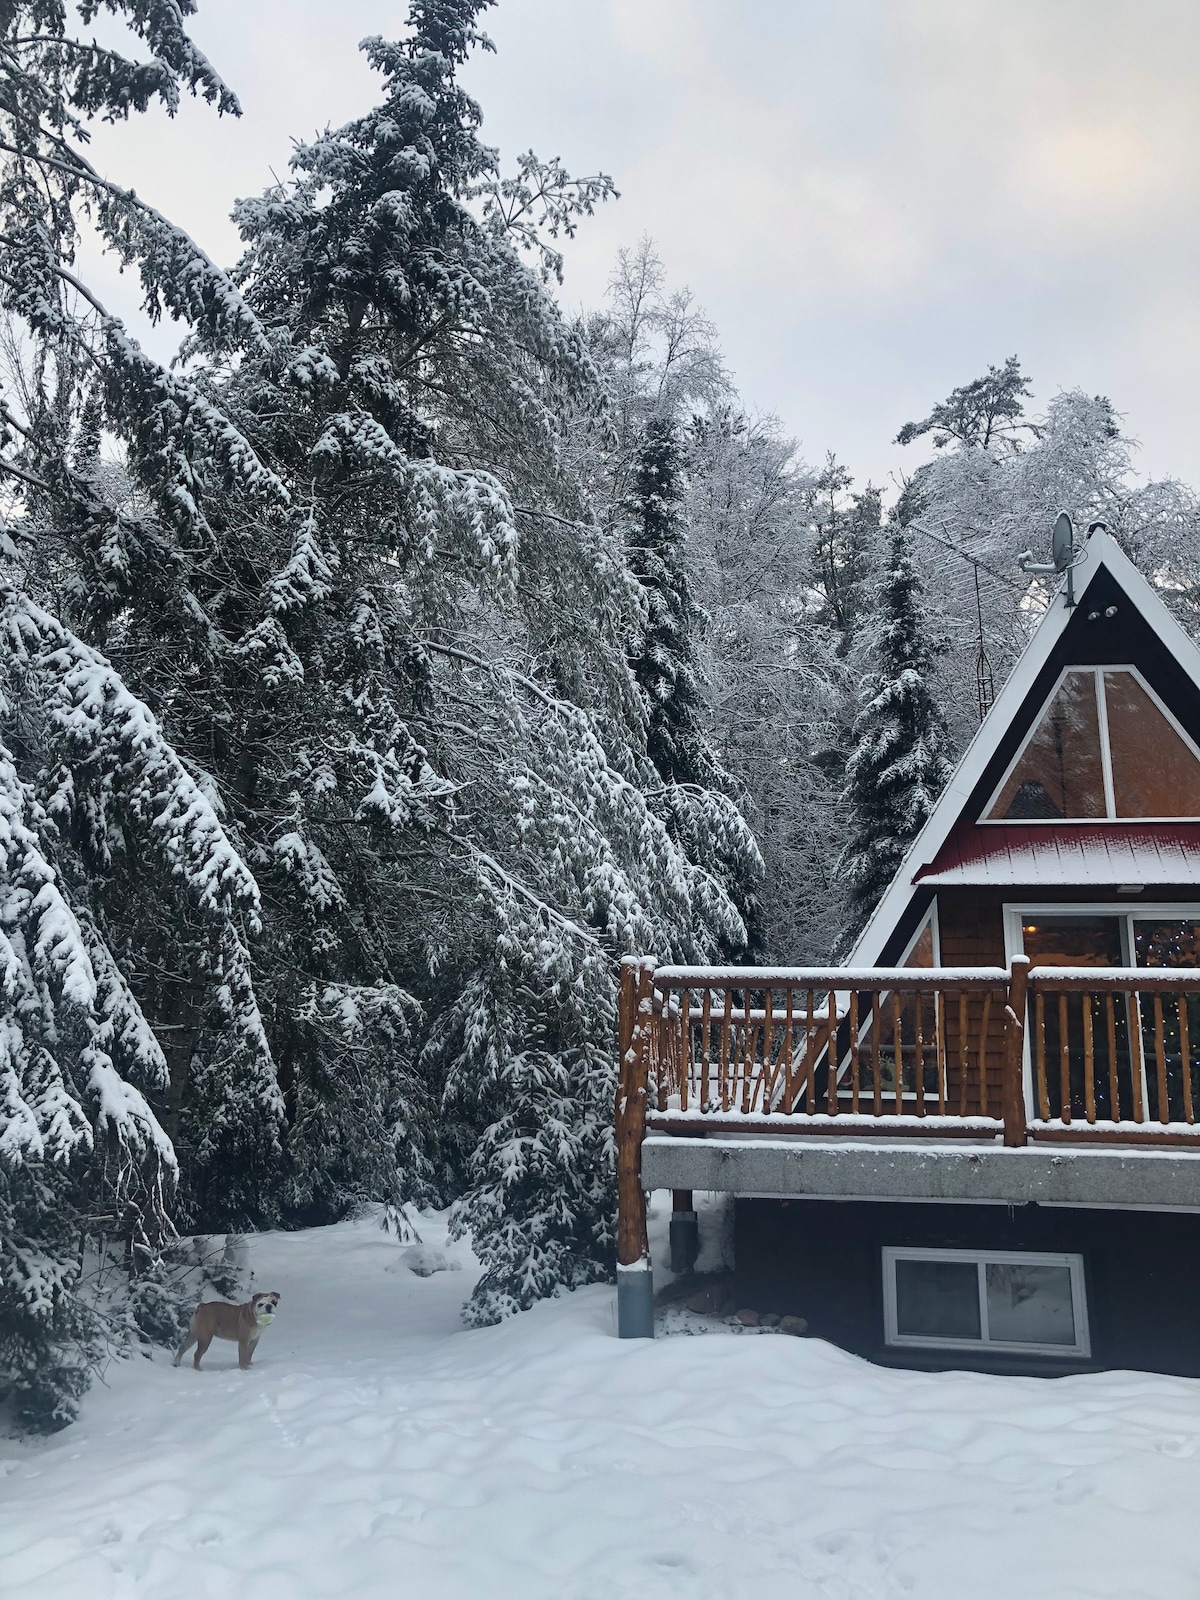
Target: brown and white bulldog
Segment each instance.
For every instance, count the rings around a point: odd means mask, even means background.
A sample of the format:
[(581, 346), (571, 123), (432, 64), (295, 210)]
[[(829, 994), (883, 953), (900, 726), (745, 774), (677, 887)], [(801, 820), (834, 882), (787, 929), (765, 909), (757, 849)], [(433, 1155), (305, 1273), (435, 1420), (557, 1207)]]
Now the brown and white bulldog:
[(237, 1306), (218, 1301), (201, 1303), (192, 1316), (187, 1334), (175, 1354), (173, 1365), (178, 1366), (193, 1344), (197, 1346), (192, 1366), (197, 1370), (214, 1337), (237, 1342), (239, 1347), (239, 1365), (242, 1370), (248, 1369), (259, 1338), (264, 1328), (270, 1325), (276, 1313), (280, 1297), (277, 1292), (263, 1292), (254, 1294), (248, 1302)]

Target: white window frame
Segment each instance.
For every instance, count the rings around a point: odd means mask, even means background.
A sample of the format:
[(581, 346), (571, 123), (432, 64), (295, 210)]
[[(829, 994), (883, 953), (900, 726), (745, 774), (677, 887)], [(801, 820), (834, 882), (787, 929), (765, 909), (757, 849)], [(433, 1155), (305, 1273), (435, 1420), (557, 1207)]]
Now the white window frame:
[(904, 967), (927, 927), (931, 929), (932, 937), (933, 967), (941, 967), (941, 945), (937, 895), (935, 894), (912, 936), (906, 945), (897, 965)]
[[(1097, 666), (1075, 664), (1065, 667), (1034, 718), (1026, 735), (978, 817), (981, 826), (1086, 826), (1112, 823), (1125, 824), (1140, 822), (1200, 821), (1200, 811), (1188, 817), (1149, 817), (1117, 816), (1116, 809), (1104, 673), (1126, 672), (1131, 675), (1192, 754), (1200, 761), (1200, 749), (1135, 665), (1131, 663), (1111, 663)], [(1046, 818), (1025, 819), (994, 817), (989, 815), (1026, 752), (1069, 674), (1093, 673), (1099, 732), (1106, 815), (1100, 817)]]
[[(884, 1246), (882, 1252), (885, 1340), (888, 1347), (986, 1352), (990, 1354), (1036, 1354), (1064, 1360), (1089, 1360), (1091, 1353), (1083, 1256), (1075, 1253), (1057, 1253)], [(985, 1269), (989, 1264), (1063, 1266), (1069, 1269), (1076, 1341), (1073, 1346), (993, 1339), (989, 1338)], [(981, 1337), (977, 1339), (901, 1334), (898, 1330), (896, 1281), (896, 1263), (902, 1261), (975, 1263), (977, 1270)]]
[(1007, 902), (1003, 905), (1006, 965), (1010, 965), (1014, 956), (1025, 954), (1023, 934), (1024, 923), (1031, 918), (1066, 919), (1095, 916), (1116, 919), (1122, 923), (1122, 965), (1135, 970), (1162, 970), (1137, 968), (1134, 923), (1141, 921), (1200, 921), (1200, 901), (1146, 902), (1131, 897), (1120, 901), (1071, 901)]

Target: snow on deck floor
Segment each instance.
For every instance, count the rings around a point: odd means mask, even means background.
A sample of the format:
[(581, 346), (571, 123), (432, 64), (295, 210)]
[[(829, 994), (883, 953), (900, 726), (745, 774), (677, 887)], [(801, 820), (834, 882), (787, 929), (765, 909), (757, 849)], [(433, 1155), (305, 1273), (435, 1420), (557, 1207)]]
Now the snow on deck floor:
[[(364, 1222), (253, 1241), (256, 1288), (279, 1288), (283, 1303), (248, 1375), (236, 1370), (236, 1346), (215, 1343), (200, 1375), (160, 1358), (122, 1363), (87, 1400), (80, 1423), (44, 1444), (0, 1443), (0, 1593), (49, 1600), (215, 1600), (233, 1597), (465, 1600), (598, 1600), (614, 1596), (815, 1600), (1051, 1600), (1193, 1600), (1200, 1590), (1196, 1511), (1200, 1498), (1200, 1383), (1132, 1374), (1037, 1380), (879, 1370), (820, 1342), (763, 1334), (616, 1341), (612, 1290), (588, 1289), (489, 1330), (462, 1330), (457, 1311), (473, 1277), (465, 1248), (452, 1246), (469, 1270), (420, 1279), (397, 1267), (398, 1246)], [(444, 1243), (441, 1219), (426, 1220), (426, 1242)]]

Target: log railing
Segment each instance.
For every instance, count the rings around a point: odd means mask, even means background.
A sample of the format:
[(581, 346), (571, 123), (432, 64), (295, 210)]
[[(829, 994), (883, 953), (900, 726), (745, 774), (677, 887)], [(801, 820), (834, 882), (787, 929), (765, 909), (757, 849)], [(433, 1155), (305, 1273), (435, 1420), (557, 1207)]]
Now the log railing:
[(1012, 973), (1003, 969), (762, 969), (638, 968), (649, 995), (649, 1020), (644, 1041), (651, 1124), (700, 1121), (706, 1126), (784, 1126), (790, 1131), (909, 1132), (979, 1137), (1004, 1133), (1010, 1143), (1025, 1143), (1020, 1024), (1008, 1012), (1014, 981), (1024, 983), (1025, 962)]
[[(1191, 1146), (1200, 1156), (1200, 971), (1192, 969), (1039, 968), (1020, 956), (1006, 969), (728, 969), (658, 966), (650, 959), (625, 958), (621, 965), (617, 1096), (618, 1264), (648, 1291), (646, 1212), (640, 1152), (647, 1127), (675, 1134), (764, 1132), (862, 1136), (966, 1138), (1023, 1146), (1033, 1141)], [(648, 1297), (645, 1309), (629, 1321), (632, 1331), (652, 1331), (653, 1311)]]
[(1187, 1143), (1200, 1139), (1200, 971), (1193, 969), (1030, 968), (1023, 956), (1006, 969), (797, 969), (676, 967), (628, 958), (622, 965), (622, 1072), (619, 1121), (622, 1130), (709, 1131), (997, 1138), (1014, 1147), (1041, 1139)]
[(1108, 1142), (1183, 1142), (1197, 1137), (1196, 1112), (1200, 1099), (1200, 973), (1192, 969), (1045, 969), (1030, 973), (1029, 1048), (1032, 1099), (1030, 1127), (1035, 1138), (1063, 1140), (1099, 1139)]

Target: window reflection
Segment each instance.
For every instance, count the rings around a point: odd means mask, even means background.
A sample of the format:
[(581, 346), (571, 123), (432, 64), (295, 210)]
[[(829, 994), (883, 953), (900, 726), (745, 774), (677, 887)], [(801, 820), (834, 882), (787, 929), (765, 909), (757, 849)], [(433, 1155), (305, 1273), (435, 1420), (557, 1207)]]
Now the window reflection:
[(1070, 818), (1104, 818), (1106, 809), (1094, 671), (1069, 672), (989, 815), (1010, 820), (1056, 820)]
[(985, 1268), (989, 1336), (992, 1341), (1031, 1344), (1076, 1345), (1076, 1335), (1070, 1269), (1064, 1265), (989, 1263)]
[[(1186, 1117), (1185, 1078), (1191, 1090), (1193, 1105), (1200, 1099), (1200, 1065), (1196, 1062), (1200, 1047), (1200, 995), (1171, 995), (1161, 998), (1156, 1006), (1153, 997), (1143, 996), (1139, 1002), (1143, 1056), (1148, 1064), (1147, 1089), (1151, 1119), (1182, 1122)], [(1137, 966), (1148, 968), (1200, 968), (1200, 922), (1193, 919), (1134, 919), (1134, 947)], [(1159, 1104), (1158, 1052), (1161, 1048), (1167, 1089), (1166, 1119)]]
[[(1132, 670), (1079, 668), (1068, 671), (983, 820), (1044, 821), (1133, 818), (1192, 819), (1200, 816), (1200, 758)], [(1105, 759), (1110, 765), (1110, 785), (1105, 782)]]
[(1087, 1356), (1090, 1352), (1083, 1260), (1079, 1255), (931, 1248), (883, 1247), (885, 1337), (889, 1344), (924, 1345), (931, 1348), (973, 1347), (1013, 1353), (1020, 1349), (1061, 1356)]
[(896, 1262), (896, 1302), (897, 1330), (901, 1335), (979, 1340), (981, 1336), (981, 1321), (978, 1289), (978, 1271), (975, 1262), (900, 1260)]
[(1111, 671), (1103, 673), (1112, 764), (1116, 815), (1124, 817), (1180, 817), (1194, 814), (1200, 802), (1200, 762), (1132, 673)]

